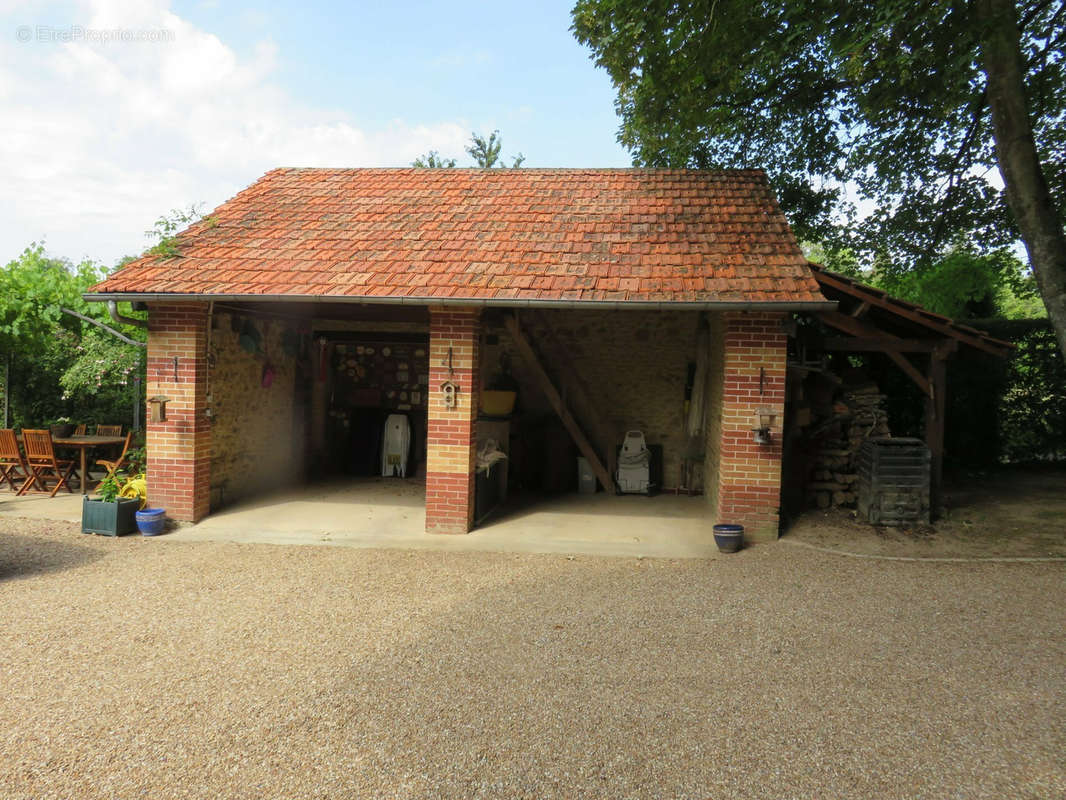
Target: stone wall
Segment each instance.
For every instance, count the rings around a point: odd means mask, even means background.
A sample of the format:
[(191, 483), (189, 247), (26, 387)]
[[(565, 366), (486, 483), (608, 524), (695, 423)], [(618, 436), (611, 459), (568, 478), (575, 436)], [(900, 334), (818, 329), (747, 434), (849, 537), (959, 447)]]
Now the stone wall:
[[(695, 362), (699, 311), (626, 311), (544, 310), (533, 313), (520, 313), (521, 324), (550, 371), (565, 360), (583, 383), (593, 406), (597, 407), (615, 437), (614, 446), (620, 445), (626, 429), (642, 430), (648, 443), (663, 446), (663, 487), (672, 489), (681, 481), (681, 463), (686, 451), (685, 420), (685, 395), (689, 364)], [(500, 351), (512, 353), (513, 373), (520, 385), (524, 409), (547, 412), (551, 409), (502, 326), (494, 326), (490, 331), (498, 336), (498, 343), (485, 348), (482, 359), (484, 381), (497, 370)]]
[[(247, 317), (260, 333), (263, 355), (252, 354), (241, 347), (239, 330), (234, 330), (232, 314), (215, 312), (210, 338), (209, 394), (211, 399), (211, 472), (212, 502), (215, 506), (300, 481), (303, 475), (304, 434), (296, 417), (297, 360), (283, 351), (282, 338), (286, 330), (296, 332), (296, 328), (282, 320)], [(268, 361), (275, 372), (270, 387), (263, 386), (264, 368)]]

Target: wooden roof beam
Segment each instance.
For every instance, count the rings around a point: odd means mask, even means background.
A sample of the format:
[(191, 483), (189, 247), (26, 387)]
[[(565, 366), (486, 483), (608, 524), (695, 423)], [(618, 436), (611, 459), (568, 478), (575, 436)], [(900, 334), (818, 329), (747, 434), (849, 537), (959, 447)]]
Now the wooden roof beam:
[(891, 351), (900, 352), (931, 353), (936, 351), (943, 345), (943, 340), (937, 339), (900, 339), (883, 335), (874, 337), (829, 337), (823, 340), (821, 344), (822, 348), (827, 351), (846, 352), (882, 352)]
[(964, 331), (949, 318), (927, 312), (914, 311), (920, 307), (892, 297), (880, 291), (828, 273), (819, 267), (811, 270), (816, 280), (820, 285), (848, 295), (863, 303), (868, 303), (910, 322), (963, 342), (980, 350), (1002, 357), (1006, 356), (1012, 347), (1008, 343), (1003, 343)]
[(561, 394), (548, 374), (536, 352), (521, 326), (516, 316), (512, 315), (505, 318), (505, 326), (521, 356), (582, 455), (587, 459), (594, 473), (606, 492), (615, 490), (614, 481), (575, 418), (571, 413)]
[[(882, 339), (890, 343), (905, 341), (900, 338), (879, 329), (871, 325), (839, 312), (822, 312), (815, 315), (827, 325), (856, 337), (867, 339)], [(919, 388), (928, 397), (933, 397), (933, 388), (931, 383), (922, 372), (898, 350), (885, 349), (881, 351), (900, 368)]]

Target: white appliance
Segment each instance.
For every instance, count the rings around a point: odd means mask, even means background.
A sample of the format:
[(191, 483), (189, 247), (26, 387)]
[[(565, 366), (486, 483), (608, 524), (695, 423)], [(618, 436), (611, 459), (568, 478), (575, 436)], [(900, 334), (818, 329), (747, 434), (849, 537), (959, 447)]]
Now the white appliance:
[(406, 477), (406, 472), (410, 441), (410, 427), (408, 417), (402, 414), (392, 414), (386, 419), (382, 450), (382, 476), (393, 476)]
[(648, 493), (650, 489), (650, 463), (651, 455), (642, 432), (635, 430), (626, 432), (618, 459), (618, 464), (616, 476), (619, 491), (623, 493)]

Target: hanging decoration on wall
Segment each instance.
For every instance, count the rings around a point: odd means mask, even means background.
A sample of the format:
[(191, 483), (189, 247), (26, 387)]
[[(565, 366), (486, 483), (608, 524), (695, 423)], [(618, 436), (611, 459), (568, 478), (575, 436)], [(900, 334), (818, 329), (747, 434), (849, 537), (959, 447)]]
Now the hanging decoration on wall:
[(239, 338), (240, 345), (247, 353), (258, 354), (260, 350), (262, 338), (260, 333), (254, 324), (250, 320), (246, 320), (242, 326)]
[(443, 397), (444, 404), (446, 408), (455, 408), (457, 404), (458, 385), (451, 381), (445, 381), (440, 387)]

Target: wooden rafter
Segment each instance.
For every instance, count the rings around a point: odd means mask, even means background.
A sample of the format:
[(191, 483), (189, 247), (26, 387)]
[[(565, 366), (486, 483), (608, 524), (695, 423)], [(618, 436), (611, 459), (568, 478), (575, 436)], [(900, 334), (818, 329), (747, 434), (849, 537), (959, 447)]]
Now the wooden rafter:
[(620, 437), (608, 420), (607, 414), (599, 407), (578, 371), (572, 368), (572, 363), (568, 357), (567, 346), (553, 335), (551, 322), (535, 310), (525, 310), (523, 316), (528, 326), (537, 328), (539, 356), (553, 365), (553, 370), (563, 402), (579, 422), (592, 436), (594, 447), (598, 444), (604, 453), (604, 463), (609, 475), (614, 475), (616, 470), (615, 441)]
[(936, 350), (941, 344), (941, 340), (921, 339), (900, 339), (882, 335), (877, 337), (829, 337), (821, 341), (820, 346), (826, 351), (869, 352), (882, 352), (889, 351), (919, 353), (930, 353)]
[(507, 316), (504, 320), (505, 326), (512, 338), (517, 349), (531, 371), (534, 377), (581, 453), (588, 461), (594, 473), (605, 491), (614, 491), (614, 483), (608, 471), (576, 420), (567, 407), (560, 393), (543, 366), (535, 350), (522, 329), (517, 316)]
[[(821, 312), (817, 315), (825, 324), (856, 337), (872, 339), (886, 339), (890, 341), (904, 341), (897, 337), (880, 330), (873, 326), (840, 312)], [(930, 382), (917, 367), (898, 350), (886, 350), (882, 351), (891, 360), (912, 380), (927, 397), (933, 397), (933, 388)]]
[(983, 335), (978, 331), (955, 322), (949, 318), (926, 310), (916, 305), (891, 296), (878, 289), (860, 284), (846, 277), (825, 271), (820, 265), (811, 263), (812, 272), (821, 287), (848, 295), (859, 303), (855, 311), (867, 304), (871, 307), (876, 307), (901, 319), (923, 327), (942, 336), (948, 337), (988, 353), (1001, 357), (1006, 356), (1014, 346), (1010, 343)]

